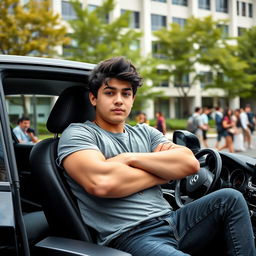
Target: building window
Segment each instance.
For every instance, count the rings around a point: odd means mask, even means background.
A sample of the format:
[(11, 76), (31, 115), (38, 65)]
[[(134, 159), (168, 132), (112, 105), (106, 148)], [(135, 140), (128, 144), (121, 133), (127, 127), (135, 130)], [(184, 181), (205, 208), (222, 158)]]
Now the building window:
[(201, 9), (210, 10), (210, 0), (199, 0), (198, 3), (198, 8)]
[[(140, 13), (136, 11), (129, 11), (130, 12), (130, 16), (129, 27), (132, 28), (140, 28)], [(121, 12), (122, 15), (124, 13), (128, 11), (126, 10), (122, 9)]]
[[(89, 4), (87, 8), (88, 8), (89, 12), (91, 12), (95, 11), (98, 7), (99, 6), (95, 5)], [(105, 23), (108, 24), (110, 19), (109, 18), (109, 14), (106, 14), (105, 19)]]
[(241, 2), (237, 1), (237, 14), (239, 17), (240, 13), (240, 3)]
[(253, 17), (253, 4), (249, 3), (248, 6), (248, 13), (249, 17)]
[(89, 4), (87, 8), (88, 8), (89, 12), (92, 12), (97, 9), (98, 6), (96, 5)]
[(73, 20), (77, 19), (77, 16), (75, 11), (71, 2), (63, 1), (62, 2), (62, 18), (65, 20)]
[(246, 30), (246, 28), (242, 27), (238, 27), (238, 36), (242, 36), (243, 34)]
[(159, 2), (166, 3), (166, 0), (150, 0), (153, 1)]
[(177, 5), (188, 6), (188, 1), (186, 0), (172, 0), (172, 4)]
[(155, 31), (160, 29), (166, 27), (167, 23), (166, 18), (166, 16), (158, 15), (154, 14), (151, 14), (151, 27), (152, 31)]
[(244, 2), (242, 2), (242, 16), (246, 16), (246, 3)]
[(172, 19), (173, 23), (177, 23), (178, 24), (183, 28), (184, 27), (186, 23), (186, 19), (174, 17)]
[(229, 26), (228, 25), (220, 24), (219, 23), (218, 28), (220, 28), (222, 32), (222, 38), (227, 38), (229, 35)]
[(157, 69), (157, 73), (158, 75), (160, 80), (161, 80), (157, 86), (158, 87), (169, 87), (169, 83), (167, 78), (166, 80), (167, 74), (168, 76), (168, 71), (164, 69), (159, 69), (158, 71)]
[(188, 87), (186, 88), (190, 87), (189, 80), (189, 74), (184, 75), (182, 77), (182, 81), (177, 81), (177, 80), (175, 77), (174, 87)]
[(212, 72), (207, 72), (202, 71), (200, 72), (201, 80), (200, 78), (201, 85), (200, 83), (201, 87), (202, 88), (203, 88), (207, 85), (211, 84), (213, 81), (213, 76)]
[(140, 49), (140, 41), (138, 40), (134, 40), (130, 42), (129, 49), (132, 51), (136, 51)]
[(152, 56), (155, 58), (161, 59), (165, 59), (167, 57), (162, 53), (161, 52), (161, 47), (162, 47), (160, 42), (156, 41), (153, 41), (152, 44)]
[(228, 13), (228, 0), (216, 0), (216, 11), (219, 12)]

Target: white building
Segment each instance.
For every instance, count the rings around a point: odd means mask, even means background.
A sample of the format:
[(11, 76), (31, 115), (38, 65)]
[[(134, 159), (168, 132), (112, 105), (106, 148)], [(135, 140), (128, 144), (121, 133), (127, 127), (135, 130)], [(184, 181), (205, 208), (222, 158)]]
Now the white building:
[[(256, 0), (245, 0), (241, 1), (231, 0), (115, 0), (116, 4), (114, 11), (110, 14), (109, 18), (112, 19), (120, 15), (123, 10), (128, 10), (132, 12), (131, 27), (143, 31), (143, 36), (140, 43), (141, 53), (146, 56), (150, 52), (154, 53), (155, 48), (153, 31), (167, 25), (172, 22), (176, 22), (182, 25), (190, 15), (197, 17), (202, 17), (211, 15), (215, 20), (227, 19), (231, 22), (224, 29), (230, 36), (238, 37), (244, 28), (249, 28), (256, 24)], [(158, 99), (154, 102), (150, 101), (146, 110), (148, 117), (153, 118), (155, 112), (161, 110), (169, 118), (180, 117), (182, 112), (181, 96), (173, 84), (162, 83), (161, 88), (169, 98)], [(192, 111), (195, 106), (201, 106), (210, 105), (215, 106), (220, 105), (225, 106), (225, 96), (223, 91), (218, 89), (212, 90), (202, 90), (203, 84), (198, 83), (190, 90), (190, 106)], [(67, 0), (53, 0), (53, 7), (56, 12), (61, 14), (62, 18), (66, 20), (75, 18), (75, 12), (73, 11), (72, 4)], [(104, 0), (80, 0), (82, 6), (87, 7), (92, 9), (101, 4)], [(240, 99), (237, 97), (229, 102), (230, 108), (236, 108), (240, 106)], [(208, 72), (202, 67), (198, 67), (198, 71), (203, 72)]]

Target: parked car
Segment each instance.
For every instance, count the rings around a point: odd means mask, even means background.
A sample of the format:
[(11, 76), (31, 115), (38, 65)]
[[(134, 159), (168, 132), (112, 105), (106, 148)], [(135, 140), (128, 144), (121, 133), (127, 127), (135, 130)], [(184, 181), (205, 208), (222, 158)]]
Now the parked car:
[[(94, 231), (83, 223), (75, 200), (63, 176), (63, 170), (56, 165), (56, 150), (58, 143), (58, 139), (64, 129), (72, 122), (81, 122), (94, 119), (94, 109), (89, 102), (87, 85), (88, 77), (94, 65), (85, 63), (53, 59), (17, 56), (0, 55), (0, 255), (8, 256), (13, 255), (84, 255), (99, 256), (118, 255), (122, 256), (130, 254), (111, 248), (95, 244)], [(187, 146), (194, 152), (201, 164), (201, 169), (199, 173), (177, 182), (171, 182), (163, 187), (164, 196), (175, 209), (214, 190), (226, 187), (232, 187), (242, 192), (248, 204), (252, 220), (252, 225), (256, 228), (256, 159), (236, 154), (218, 152), (212, 149), (201, 149), (198, 139), (192, 134), (186, 131), (175, 131), (173, 139), (175, 143)], [(12, 130), (14, 123), (15, 114), (23, 109), (22, 104), (33, 109), (31, 119), (36, 124), (37, 118), (41, 118), (49, 111), (46, 126), (51, 135), (36, 144), (23, 144), (18, 142)], [(42, 111), (42, 102), (49, 102), (43, 106), (50, 105)], [(55, 104), (55, 97), (59, 98)]]

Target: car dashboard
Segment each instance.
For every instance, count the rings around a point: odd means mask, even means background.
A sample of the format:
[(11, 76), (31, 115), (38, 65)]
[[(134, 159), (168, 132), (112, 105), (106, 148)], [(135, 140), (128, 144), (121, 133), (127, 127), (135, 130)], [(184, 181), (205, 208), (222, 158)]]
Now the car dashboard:
[[(222, 159), (222, 169), (219, 180), (218, 189), (223, 188), (232, 188), (237, 190), (241, 192), (246, 200), (248, 205), (253, 224), (256, 224), (256, 158), (252, 158), (244, 155), (235, 154), (224, 152), (219, 152)], [(207, 157), (206, 161), (210, 169), (214, 169), (214, 159), (211, 157)]]

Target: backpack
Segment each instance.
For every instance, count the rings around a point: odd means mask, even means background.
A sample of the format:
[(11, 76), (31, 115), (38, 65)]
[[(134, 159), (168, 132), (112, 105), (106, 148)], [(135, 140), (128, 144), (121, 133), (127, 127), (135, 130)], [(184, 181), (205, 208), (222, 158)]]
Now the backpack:
[(223, 117), (218, 114), (216, 114), (215, 117), (215, 122), (217, 131), (220, 132), (224, 129), (222, 124), (223, 118)]
[(197, 131), (198, 127), (198, 125), (197, 118), (192, 115), (188, 118), (187, 123), (187, 130), (192, 133), (195, 133)]

